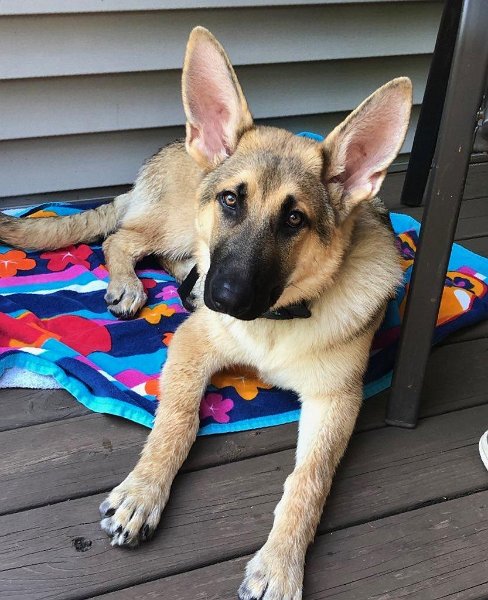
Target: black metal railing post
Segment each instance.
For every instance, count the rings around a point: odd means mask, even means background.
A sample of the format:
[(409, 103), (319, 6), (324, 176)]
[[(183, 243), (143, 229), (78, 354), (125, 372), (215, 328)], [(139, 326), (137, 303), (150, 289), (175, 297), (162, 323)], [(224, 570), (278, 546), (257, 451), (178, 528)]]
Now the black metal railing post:
[(439, 307), (449, 258), (459, 213), (473, 142), (477, 115), (485, 89), (488, 66), (488, 0), (464, 0), (455, 46), (434, 159), (426, 196), (426, 204), (402, 329), (386, 420), (389, 424), (406, 427), (414, 427), (417, 422), (423, 381)]

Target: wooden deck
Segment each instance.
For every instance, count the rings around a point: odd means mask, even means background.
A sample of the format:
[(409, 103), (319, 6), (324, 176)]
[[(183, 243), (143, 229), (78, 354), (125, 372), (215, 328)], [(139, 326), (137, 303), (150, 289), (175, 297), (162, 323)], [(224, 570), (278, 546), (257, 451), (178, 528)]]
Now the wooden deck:
[[(293, 467), (296, 424), (267, 429), (199, 439), (178, 478), (155, 540), (136, 551), (113, 549), (99, 526), (98, 505), (109, 489), (120, 482), (134, 464), (147, 431), (136, 425), (111, 417), (90, 413), (63, 391), (4, 390), (0, 392), (0, 596), (1, 600), (86, 599), (96, 597), (105, 600), (234, 600), (247, 558), (265, 541), (285, 477)], [(416, 431), (386, 427), (383, 422), (387, 392), (366, 401), (349, 449), (339, 471), (317, 537), (308, 555), (304, 599), (309, 600), (394, 600), (408, 598), (419, 600), (480, 600), (488, 598), (488, 475), (479, 458), (477, 446), (480, 435), (488, 428), (488, 322), (456, 334), (432, 352), (426, 379), (421, 421)], [(472, 164), (456, 238), (465, 246), (488, 257), (488, 163)], [(404, 173), (389, 174), (382, 195), (395, 211)], [(421, 208), (403, 211), (420, 218)]]

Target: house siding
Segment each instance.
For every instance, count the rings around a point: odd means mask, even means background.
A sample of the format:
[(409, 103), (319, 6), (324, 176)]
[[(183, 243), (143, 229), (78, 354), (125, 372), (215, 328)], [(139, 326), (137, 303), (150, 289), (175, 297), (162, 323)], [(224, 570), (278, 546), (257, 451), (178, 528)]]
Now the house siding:
[[(375, 88), (394, 76), (409, 75), (414, 83), (414, 125), (423, 92), (443, 2), (426, 1), (342, 2), (279, 2), (188, 0), (178, 2), (137, 0), (36, 0), (0, 0), (0, 196), (11, 196), (126, 184), (132, 182), (142, 162), (162, 145), (182, 134), (184, 118), (180, 97), (180, 71), (186, 39), (191, 28), (199, 23), (211, 29), (227, 48), (257, 120), (295, 130), (310, 129), (325, 133)], [(402, 151), (408, 152), (412, 138), (412, 128)]]

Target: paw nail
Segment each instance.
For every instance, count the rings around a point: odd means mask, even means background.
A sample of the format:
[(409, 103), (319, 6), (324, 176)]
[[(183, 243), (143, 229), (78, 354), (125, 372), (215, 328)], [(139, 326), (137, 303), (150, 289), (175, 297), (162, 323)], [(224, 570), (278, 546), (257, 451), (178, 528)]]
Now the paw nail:
[(99, 507), (99, 511), (101, 515), (105, 515), (106, 511), (110, 508), (110, 504), (108, 500), (106, 500), (102, 502)]
[(111, 517), (115, 514), (116, 510), (115, 508), (109, 508), (105, 513), (104, 517)]
[(150, 529), (148, 524), (145, 524), (142, 529), (141, 532), (141, 538), (144, 540), (148, 539), (150, 535)]

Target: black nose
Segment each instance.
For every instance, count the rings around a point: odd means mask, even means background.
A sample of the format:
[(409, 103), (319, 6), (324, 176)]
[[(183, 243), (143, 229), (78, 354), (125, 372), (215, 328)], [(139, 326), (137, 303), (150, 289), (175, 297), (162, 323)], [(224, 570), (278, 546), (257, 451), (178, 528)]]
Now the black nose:
[(254, 297), (252, 287), (248, 282), (235, 278), (217, 278), (212, 282), (210, 293), (212, 303), (215, 310), (235, 316), (242, 315), (249, 311), (253, 303)]

